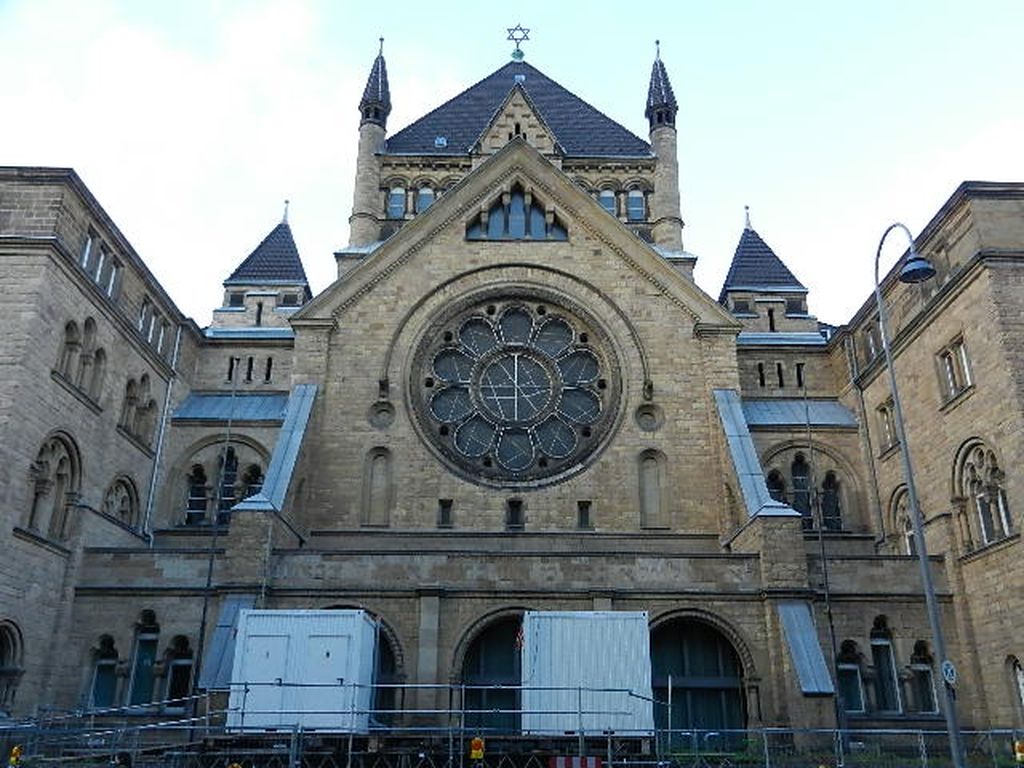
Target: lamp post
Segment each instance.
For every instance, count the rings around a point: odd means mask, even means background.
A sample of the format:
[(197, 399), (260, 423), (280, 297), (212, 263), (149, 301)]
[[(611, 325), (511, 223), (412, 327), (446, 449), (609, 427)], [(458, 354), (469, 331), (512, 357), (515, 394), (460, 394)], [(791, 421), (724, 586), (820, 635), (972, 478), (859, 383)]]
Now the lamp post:
[(921, 513), (915, 486), (911, 459), (905, 433), (902, 411), (887, 330), (888, 321), (880, 289), (879, 266), (882, 248), (887, 236), (895, 229), (902, 230), (909, 242), (909, 253), (899, 272), (899, 281), (907, 283), (920, 283), (936, 275), (934, 267), (916, 251), (913, 238), (908, 228), (900, 223), (893, 223), (884, 232), (878, 246), (875, 263), (875, 294), (883, 350), (889, 375), (894, 412), (894, 422), (907, 489), (909, 508), (935, 652), (941, 662), (943, 675), (944, 711), (952, 760), (954, 768), (964, 768), (964, 755), (953, 689), (946, 677), (947, 671), (954, 669), (948, 660), (935, 589), (930, 569)]

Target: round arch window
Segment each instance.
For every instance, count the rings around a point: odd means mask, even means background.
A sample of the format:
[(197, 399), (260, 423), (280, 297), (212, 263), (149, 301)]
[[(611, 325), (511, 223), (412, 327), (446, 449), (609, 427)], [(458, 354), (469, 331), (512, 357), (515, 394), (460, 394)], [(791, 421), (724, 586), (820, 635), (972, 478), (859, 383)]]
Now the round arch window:
[(485, 300), (452, 312), (428, 331), (414, 362), (411, 387), (416, 415), (431, 444), (455, 467), (473, 480), (505, 485), (556, 481), (580, 469), (605, 438), (617, 412), (619, 393), (617, 363), (604, 333), (585, 314), (533, 296), (511, 296)]

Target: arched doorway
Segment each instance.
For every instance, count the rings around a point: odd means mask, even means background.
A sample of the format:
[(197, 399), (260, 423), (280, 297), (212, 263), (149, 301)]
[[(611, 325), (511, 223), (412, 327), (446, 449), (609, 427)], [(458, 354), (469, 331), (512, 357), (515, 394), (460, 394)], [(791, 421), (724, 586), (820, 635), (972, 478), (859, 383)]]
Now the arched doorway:
[(710, 624), (689, 618), (679, 618), (661, 624), (653, 629), (651, 637), (652, 683), (655, 700), (665, 703), (655, 706), (655, 723), (659, 729), (686, 730), (716, 730), (743, 729), (747, 724), (742, 681), (743, 671), (738, 654), (729, 640)]
[(521, 616), (509, 616), (497, 620), (487, 626), (470, 642), (463, 660), (461, 682), (468, 687), (464, 694), (465, 727), (472, 730), (514, 733), (521, 730), (520, 705), (521, 666), (520, 655)]

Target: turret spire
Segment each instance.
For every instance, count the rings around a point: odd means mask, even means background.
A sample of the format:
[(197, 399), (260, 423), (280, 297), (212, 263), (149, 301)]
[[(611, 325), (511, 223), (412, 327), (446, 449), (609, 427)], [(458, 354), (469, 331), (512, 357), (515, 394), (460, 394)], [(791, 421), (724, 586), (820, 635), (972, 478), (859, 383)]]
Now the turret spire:
[(658, 126), (665, 125), (674, 127), (678, 107), (666, 69), (660, 57), (660, 41), (656, 41), (656, 56), (652, 69), (645, 113), (652, 131)]
[(383, 55), (383, 37), (381, 37), (379, 53), (375, 59), (360, 102), (359, 107), (362, 117), (362, 123), (371, 122), (386, 128), (386, 122), (391, 109), (391, 103), (386, 64)]

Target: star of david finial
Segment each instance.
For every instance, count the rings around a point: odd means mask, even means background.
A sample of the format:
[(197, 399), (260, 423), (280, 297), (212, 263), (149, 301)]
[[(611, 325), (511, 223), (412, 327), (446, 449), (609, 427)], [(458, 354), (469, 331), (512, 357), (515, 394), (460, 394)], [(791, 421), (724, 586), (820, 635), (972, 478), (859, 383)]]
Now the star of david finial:
[(512, 54), (513, 59), (520, 61), (524, 58), (525, 54), (520, 48), (520, 43), (529, 39), (529, 28), (523, 28), (521, 24), (517, 24), (514, 28), (507, 28), (508, 34), (507, 40), (513, 41), (516, 47)]

